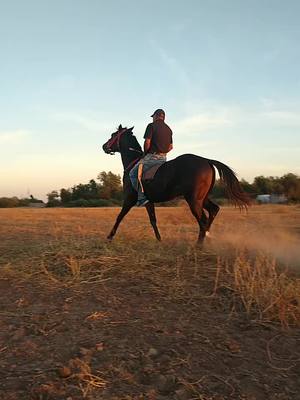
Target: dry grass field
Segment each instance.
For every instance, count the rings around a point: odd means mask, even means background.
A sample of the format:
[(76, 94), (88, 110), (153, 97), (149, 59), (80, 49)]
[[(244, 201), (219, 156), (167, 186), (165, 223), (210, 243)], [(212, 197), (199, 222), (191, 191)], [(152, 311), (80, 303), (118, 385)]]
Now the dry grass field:
[(105, 239), (119, 210), (115, 208), (99, 209), (0, 209), (0, 398), (7, 400), (77, 400), (81, 399), (140, 400), (225, 400), (300, 400), (300, 206), (254, 206), (247, 214), (225, 206), (216, 219), (209, 238), (201, 250), (195, 246), (198, 228), (187, 207), (157, 209), (158, 224), (163, 242), (156, 241), (144, 209), (133, 209), (121, 224), (113, 243)]

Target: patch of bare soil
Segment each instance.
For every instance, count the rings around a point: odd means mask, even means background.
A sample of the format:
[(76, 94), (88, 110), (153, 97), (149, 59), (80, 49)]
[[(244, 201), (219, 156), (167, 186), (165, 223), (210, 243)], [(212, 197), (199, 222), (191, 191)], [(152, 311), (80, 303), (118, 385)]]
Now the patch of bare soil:
[(0, 397), (7, 400), (112, 399), (179, 399), (226, 399), (263, 400), (267, 399), (294, 400), (299, 399), (300, 387), (300, 333), (293, 329), (284, 332), (274, 325), (254, 323), (241, 313), (230, 314), (231, 300), (225, 288), (217, 297), (209, 297), (213, 282), (209, 279), (196, 282), (201, 296), (189, 301), (180, 298), (176, 301), (170, 299), (167, 293), (157, 291), (151, 280), (121, 274), (103, 283), (69, 287), (45, 285), (32, 280), (17, 283), (10, 279), (1, 279), (0, 284), (1, 323), (0, 336)]

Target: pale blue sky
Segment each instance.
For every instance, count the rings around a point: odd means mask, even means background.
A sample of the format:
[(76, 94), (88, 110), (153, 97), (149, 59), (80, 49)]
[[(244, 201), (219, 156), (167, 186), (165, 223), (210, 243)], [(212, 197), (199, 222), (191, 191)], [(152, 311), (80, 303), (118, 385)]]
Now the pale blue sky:
[(109, 0), (0, 0), (0, 196), (25, 196), (29, 192), (44, 199), (47, 192), (87, 181), (103, 170), (123, 173), (120, 157), (103, 154), (101, 147), (119, 123), (135, 127), (135, 133), (140, 143), (146, 126), (154, 109), (163, 107), (166, 111), (167, 121), (174, 132), (174, 149), (169, 158), (188, 152), (219, 160), (235, 169), (239, 177), (251, 181), (257, 175), (281, 175), (288, 172), (300, 173), (300, 1), (254, 0), (159, 0)]

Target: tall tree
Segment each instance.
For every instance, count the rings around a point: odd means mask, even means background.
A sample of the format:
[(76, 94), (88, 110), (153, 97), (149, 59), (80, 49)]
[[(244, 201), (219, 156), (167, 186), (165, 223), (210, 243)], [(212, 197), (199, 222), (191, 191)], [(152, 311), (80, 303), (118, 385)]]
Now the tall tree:
[(99, 189), (101, 198), (106, 199), (115, 198), (119, 196), (122, 191), (121, 177), (120, 176), (115, 174), (110, 171), (108, 173), (104, 171), (103, 171), (99, 173), (97, 178), (100, 182), (100, 187)]
[(60, 191), (60, 196), (62, 203), (67, 203), (71, 201), (72, 199), (72, 193), (70, 189), (68, 189), (62, 188)]
[(287, 198), (292, 201), (299, 201), (300, 199), (300, 177), (292, 173), (288, 173), (280, 178), (281, 183), (284, 189), (284, 192)]

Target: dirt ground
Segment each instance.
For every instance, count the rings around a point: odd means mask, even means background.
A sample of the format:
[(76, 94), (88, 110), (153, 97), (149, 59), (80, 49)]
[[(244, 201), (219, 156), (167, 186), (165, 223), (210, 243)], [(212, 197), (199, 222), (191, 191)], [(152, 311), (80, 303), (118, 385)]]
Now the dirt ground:
[(299, 283), (300, 208), (281, 206), (276, 208), (256, 207), (247, 216), (231, 208), (223, 208), (212, 230), (212, 238), (202, 250), (194, 246), (198, 228), (186, 208), (162, 208), (157, 211), (163, 242), (159, 244), (155, 241), (144, 210), (133, 210), (121, 226), (114, 242), (108, 243), (105, 239), (119, 209), (88, 209), (0, 210), (0, 399), (13, 400), (146, 399), (151, 400), (228, 400), (300, 400), (300, 339), (299, 326), (282, 327), (279, 322), (266, 320), (254, 314), (247, 314), (238, 298), (226, 284), (216, 285), (219, 264), (229, 265), (246, 245), (248, 252), (270, 254), (282, 268), (290, 269), (295, 281)]

